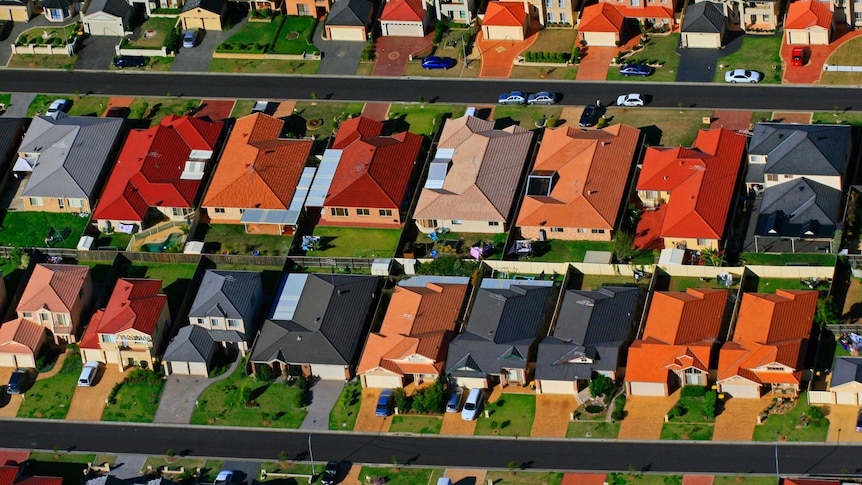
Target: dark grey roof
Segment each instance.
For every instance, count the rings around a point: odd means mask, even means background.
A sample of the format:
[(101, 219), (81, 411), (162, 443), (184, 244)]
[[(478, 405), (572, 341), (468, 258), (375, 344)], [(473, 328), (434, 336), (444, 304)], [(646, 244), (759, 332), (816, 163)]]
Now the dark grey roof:
[[(269, 362), (346, 365), (352, 365), (356, 355), (366, 336), (366, 324), (376, 299), (380, 279), (374, 276), (309, 274), (289, 274), (284, 277), (279, 288), (271, 316), (264, 323), (251, 354), (251, 362)], [(291, 319), (274, 320), (272, 314), (276, 314), (283, 303), (282, 294), (291, 283), (290, 278), (306, 278), (303, 287)]]
[(195, 325), (189, 325), (179, 329), (175, 337), (170, 342), (165, 352), (164, 360), (170, 362), (191, 362), (208, 363), (214, 354), (216, 345), (206, 328)]
[(202, 280), (194, 301), (189, 312), (189, 318), (217, 317), (244, 320), (246, 325), (251, 325), (263, 298), (261, 274), (257, 272), (239, 271), (207, 270)]
[(768, 156), (764, 172), (768, 174), (817, 175), (838, 176), (843, 175), (849, 159), (851, 143), (851, 130), (849, 126), (839, 125), (756, 123), (747, 149), (749, 154)]
[(227, 0), (188, 0), (183, 4), (182, 12), (185, 12), (199, 8), (215, 13), (220, 14), (224, 11)]
[[(571, 381), (578, 379), (589, 379), (593, 371), (617, 371), (620, 349), (630, 333), (640, 291), (638, 287), (619, 287), (605, 286), (596, 291), (569, 290), (564, 295), (556, 325), (553, 334), (543, 339), (538, 346), (536, 379)], [(585, 358), (594, 362), (570, 362), (580, 358)]]
[(326, 26), (366, 26), (370, 22), (370, 18), (374, 5), (372, 1), (366, 0), (337, 0), (332, 4), (330, 12), (327, 17), (326, 22)]
[(124, 19), (132, 14), (133, 9), (129, 2), (122, 0), (90, 0), (89, 4), (86, 7), (85, 15), (92, 15), (98, 12), (104, 12), (119, 18)]
[(78, 0), (42, 0), (41, 5), (45, 8), (58, 9), (70, 7), (73, 4)]
[(208, 332), (210, 336), (214, 341), (219, 342), (241, 342), (245, 341), (244, 335), (237, 331), (231, 330), (219, 330), (209, 329)]
[(498, 374), (502, 368), (526, 368), (530, 345), (538, 338), (552, 292), (552, 286), (540, 286), (528, 284), (514, 284), (507, 288), (479, 288), (466, 329), (463, 334), (456, 336), (449, 345), (447, 364), (447, 373), (457, 377), (484, 377), (489, 374)]
[(712, 2), (704, 1), (689, 5), (686, 11), (684, 22), (681, 28), (681, 32), (704, 33), (718, 33), (722, 34), (728, 29), (728, 21), (720, 9)]
[(80, 117), (59, 117), (55, 119), (44, 116), (34, 118), (19, 149), (19, 154), (39, 154), (22, 196), (44, 197), (89, 198), (96, 195), (96, 185), (106, 165), (112, 163), (112, 150), (122, 130), (123, 120), (118, 118)]
[(0, 162), (4, 162), (7, 161), (7, 156), (12, 154), (21, 140), (18, 136), (23, 127), (23, 120), (16, 118), (7, 118), (9, 119), (0, 118)]
[(766, 188), (763, 194), (755, 232), (756, 236), (777, 237), (834, 238), (836, 220), (840, 209), (841, 192), (831, 187), (803, 177)]
[(862, 357), (853, 357), (843, 356), (841, 357), (836, 357), (833, 366), (830, 386), (836, 386), (854, 382), (862, 383)]

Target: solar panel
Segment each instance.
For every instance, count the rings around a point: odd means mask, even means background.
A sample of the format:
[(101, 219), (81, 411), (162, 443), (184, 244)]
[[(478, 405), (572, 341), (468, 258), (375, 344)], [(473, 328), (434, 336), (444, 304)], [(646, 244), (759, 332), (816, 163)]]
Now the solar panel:
[(281, 291), (278, 296), (278, 300), (273, 310), (271, 317), (272, 320), (292, 320), (309, 274), (297, 273), (288, 274), (282, 285)]
[(308, 195), (306, 202), (306, 207), (323, 207), (327, 196), (335, 173), (341, 158), (343, 151), (335, 149), (327, 149), (324, 153)]

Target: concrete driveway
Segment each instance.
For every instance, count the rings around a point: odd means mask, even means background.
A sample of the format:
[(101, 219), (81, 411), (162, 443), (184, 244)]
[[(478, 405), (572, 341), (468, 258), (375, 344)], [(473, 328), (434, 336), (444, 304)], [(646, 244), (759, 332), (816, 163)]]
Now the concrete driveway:
[(550, 437), (565, 438), (566, 436), (570, 414), (577, 408), (578, 404), (573, 395), (536, 394), (536, 408), (535, 417), (530, 435), (532, 437)]
[(323, 39), (322, 34), (323, 26), (319, 25), (315, 30), (313, 38), (314, 44), (321, 50), (322, 54), (318, 74), (333, 75), (355, 75), (358, 67), (361, 56), (365, 46), (365, 42), (349, 41), (332, 41)]
[(212, 379), (198, 376), (190, 376), (172, 375), (167, 377), (165, 385), (153, 423), (189, 424), (198, 397), (209, 385), (227, 378), (232, 374), (238, 364), (238, 358), (225, 373), (218, 377)]
[(235, 23), (232, 28), (228, 30), (218, 31), (211, 30), (204, 33), (202, 39), (196, 47), (192, 48), (180, 48), (175, 57), (171, 66), (171, 71), (176, 72), (208, 72), (213, 56), (213, 54), (217, 47), (232, 35), (240, 30), (247, 24), (247, 18), (242, 18)]
[(376, 404), (382, 390), (379, 388), (364, 388), (362, 391), (361, 403), (359, 413), (355, 424), (354, 431), (361, 432), (368, 432), (383, 433), (388, 432), (392, 421), (392, 416), (383, 417), (375, 416)]
[(826, 441), (835, 443), (840, 442), (862, 442), (862, 433), (856, 431), (856, 422), (859, 411), (858, 406), (838, 405), (830, 405), (824, 413), (829, 420), (830, 424)]
[(440, 434), (443, 435), (465, 435), (470, 436), (474, 435), (477, 422), (477, 420), (467, 421), (463, 420), (460, 412), (458, 413), (448, 413), (444, 414)]
[(310, 403), (306, 408), (308, 413), (299, 429), (304, 430), (324, 430), (328, 429), (330, 412), (337, 401), (346, 383), (344, 381), (326, 380), (317, 380), (310, 389)]
[(722, 412), (716, 417), (713, 435), (713, 441), (751, 441), (759, 413), (768, 407), (773, 397), (769, 396), (758, 399), (731, 398), (725, 402)]
[(677, 82), (686, 82), (709, 83), (713, 82), (717, 65), (720, 58), (724, 57), (736, 51), (740, 48), (744, 34), (741, 32), (729, 32), (727, 45), (722, 49), (696, 48), (691, 48), (687, 49), (677, 48), (677, 52), (680, 56), (680, 62), (676, 79)]
[(105, 70), (109, 68), (113, 59), (116, 55), (116, 47), (121, 41), (122, 37), (102, 36), (90, 36), (83, 41), (82, 47), (77, 52), (78, 57), (74, 69)]
[(115, 384), (123, 381), (125, 377), (125, 373), (120, 371), (117, 366), (111, 364), (101, 366), (95, 385), (88, 387), (77, 387), (73, 395), (67, 415), (65, 420), (92, 421), (100, 421), (103, 412), (106, 405), (106, 400)]
[(625, 410), (626, 415), (621, 424), (618, 439), (655, 440), (659, 440), (664, 422), (664, 417), (667, 413), (679, 399), (679, 390), (668, 397), (631, 396), (626, 399)]

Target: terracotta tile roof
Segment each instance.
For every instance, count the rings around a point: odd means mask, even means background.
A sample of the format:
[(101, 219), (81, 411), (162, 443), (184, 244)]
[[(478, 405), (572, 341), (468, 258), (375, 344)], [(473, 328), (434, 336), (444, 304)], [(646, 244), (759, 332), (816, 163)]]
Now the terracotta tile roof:
[(71, 312), (78, 298), (80, 292), (89, 274), (88, 266), (66, 265), (55, 265), (39, 264), (34, 267), (33, 271), (16, 309), (19, 312), (34, 312), (44, 307), (53, 312)]
[(361, 116), (346, 121), (340, 126), (338, 134), (332, 148), (343, 150), (341, 157), (330, 187), (329, 194), (324, 202), (325, 206), (349, 207), (400, 208), (412, 173), (424, 139), (418, 134), (404, 132), (387, 136), (381, 135), (383, 123), (366, 117)]
[(120, 278), (117, 282), (105, 309), (98, 310), (93, 316), (82, 338), (80, 347), (85, 348), (99, 348), (99, 334), (116, 334), (132, 328), (146, 335), (152, 335), (164, 307), (167, 303), (167, 296), (162, 293), (162, 280)]
[(202, 180), (184, 179), (180, 178), (193, 151), (213, 152), (224, 123), (205, 121), (199, 118), (172, 115), (163, 119), (159, 125), (143, 130), (132, 130), (128, 136), (92, 218), (100, 220), (142, 221), (149, 207), (167, 207), (190, 208), (201, 184)]
[[(0, 466), (9, 466), (17, 469), (17, 465), (20, 464), (29, 459), (30, 452), (26, 450), (10, 450), (0, 450)], [(4, 484), (6, 482), (0, 481), (0, 485)]]
[(561, 485), (604, 485), (606, 482), (607, 475), (599, 473), (565, 473), (562, 478)]
[(790, 3), (786, 16), (785, 29), (807, 29), (813, 27), (818, 27), (829, 30), (832, 26), (833, 15), (831, 3), (814, 0), (803, 0)]
[(621, 124), (599, 130), (582, 130), (572, 127), (561, 127), (546, 131), (533, 170), (556, 172), (556, 180), (548, 197), (525, 196), (517, 221), (517, 226), (536, 226), (614, 229), (627, 190), (640, 136), (640, 130)]
[(526, 12), (523, 2), (514, 2), (490, 1), (487, 6), (485, 16), (481, 24), (489, 26), (523, 26), (526, 20)]
[(663, 18), (670, 19), (673, 23), (674, 13), (672, 8), (664, 7), (653, 5), (645, 5), (641, 7), (635, 7), (624, 5), (618, 5), (616, 6), (625, 18)]
[(19, 469), (17, 466), (0, 466), (0, 485), (12, 485), (18, 473)]
[(25, 352), (36, 353), (39, 349), (45, 329), (39, 324), (33, 321), (22, 318), (18, 318), (4, 323), (0, 327), (0, 353), (14, 353)]
[(386, 2), (380, 18), (381, 21), (399, 21), (420, 22), (424, 20), (426, 13), (424, 6), (426, 0), (390, 0)]
[[(455, 284), (427, 283), (425, 287), (396, 287), (379, 331), (370, 334), (357, 369), (358, 374), (365, 373), (380, 368), (384, 368), (402, 376), (413, 373), (436, 374), (443, 370), (448, 343), (457, 327), (457, 322), (467, 290), (467, 284)], [(421, 357), (422, 361), (407, 361), (413, 356)]]
[(209, 207), (251, 208), (285, 210), (289, 207), (299, 180), (313, 147), (313, 141), (280, 138), (284, 125), (283, 121), (261, 113), (256, 113), (237, 120), (232, 130), (201, 206)]
[(639, 191), (671, 191), (661, 229), (661, 237), (676, 237), (714, 239), (722, 239), (741, 170), (746, 139), (742, 134), (721, 128), (706, 130), (700, 130), (692, 148), (677, 148), (651, 147), (647, 149), (637, 187)]
[(602, 2), (585, 7), (581, 18), (578, 27), (579, 32), (610, 32), (619, 33), (623, 27), (625, 17), (615, 5), (606, 2)]

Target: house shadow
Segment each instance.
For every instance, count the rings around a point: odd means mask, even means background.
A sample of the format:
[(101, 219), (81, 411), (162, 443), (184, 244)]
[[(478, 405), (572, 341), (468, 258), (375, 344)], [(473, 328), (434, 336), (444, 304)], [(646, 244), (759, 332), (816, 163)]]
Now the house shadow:
[(294, 135), (297, 137), (304, 137), (307, 132), (307, 120), (298, 114), (293, 114), (282, 119), (285, 121), (284, 128), (284, 135)]
[(655, 125), (648, 125), (650, 126), (641, 127), (639, 128), (644, 135), (644, 142), (650, 146), (660, 146), (661, 140), (663, 133), (661, 129)]
[(494, 130), (502, 130), (511, 126), (516, 125), (520, 126), (519, 122), (510, 117), (504, 117), (506, 118), (495, 119)]
[(383, 123), (384, 125), (383, 127), (384, 133), (392, 134), (393, 133), (399, 133), (409, 131), (410, 125), (406, 120), (406, 114), (398, 114), (395, 118), (390, 118)]

